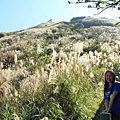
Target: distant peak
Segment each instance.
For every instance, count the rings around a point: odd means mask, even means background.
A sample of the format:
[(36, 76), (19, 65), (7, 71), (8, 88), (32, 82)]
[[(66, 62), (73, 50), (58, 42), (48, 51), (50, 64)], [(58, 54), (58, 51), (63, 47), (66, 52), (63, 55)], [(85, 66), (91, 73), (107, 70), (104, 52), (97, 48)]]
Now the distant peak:
[(51, 19), (49, 20), (48, 21), (48, 22), (52, 22), (52, 19)]

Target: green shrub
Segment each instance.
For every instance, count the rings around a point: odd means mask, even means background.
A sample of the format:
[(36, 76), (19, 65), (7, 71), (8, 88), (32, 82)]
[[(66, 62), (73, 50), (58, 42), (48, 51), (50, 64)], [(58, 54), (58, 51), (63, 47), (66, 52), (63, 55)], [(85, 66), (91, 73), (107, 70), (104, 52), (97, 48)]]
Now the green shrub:
[(3, 69), (8, 69), (6, 68), (12, 67), (12, 66), (14, 63), (14, 56), (10, 54), (11, 55), (9, 55), (2, 59), (3, 67)]
[(88, 47), (84, 47), (83, 49), (83, 53), (84, 52), (90, 53), (88, 52), (90, 51), (94, 52), (95, 50), (99, 52), (101, 52), (101, 50), (100, 45), (94, 45), (94, 44)]

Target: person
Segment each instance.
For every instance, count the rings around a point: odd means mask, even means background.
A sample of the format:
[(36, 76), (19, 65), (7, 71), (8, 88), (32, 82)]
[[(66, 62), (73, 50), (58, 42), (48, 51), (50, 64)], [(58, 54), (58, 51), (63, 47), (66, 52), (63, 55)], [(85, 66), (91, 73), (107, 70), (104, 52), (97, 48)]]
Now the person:
[(104, 96), (105, 108), (105, 112), (107, 113), (111, 113), (111, 119), (114, 120), (120, 120), (120, 82), (116, 81), (115, 82), (116, 76), (114, 71), (107, 70), (109, 71), (106, 71), (105, 76), (104, 92)]

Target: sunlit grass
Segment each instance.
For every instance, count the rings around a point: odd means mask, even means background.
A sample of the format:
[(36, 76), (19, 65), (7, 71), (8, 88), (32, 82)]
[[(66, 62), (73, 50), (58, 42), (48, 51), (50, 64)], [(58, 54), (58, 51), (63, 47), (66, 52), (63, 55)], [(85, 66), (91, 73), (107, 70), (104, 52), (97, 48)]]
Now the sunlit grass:
[(117, 29), (112, 27), (111, 30), (106, 27), (101, 27), (101, 29), (95, 27), (87, 28), (79, 28), (75, 29), (73, 25), (62, 25), (56, 28), (48, 28), (37, 30), (35, 28), (33, 32), (28, 30), (16, 34), (16, 36), (11, 35), (6, 38), (1, 40), (0, 45), (1, 49), (0, 50), (1, 54), (0, 55), (0, 106), (0, 119), (3, 120), (63, 120), (99, 120), (99, 114), (103, 109), (103, 94), (104, 74), (107, 69), (112, 69), (116, 71), (120, 70), (119, 64), (120, 60), (120, 56), (118, 55), (119, 45), (120, 44), (118, 38), (112, 34), (112, 37), (116, 37), (114, 41), (112, 40), (110, 32)]

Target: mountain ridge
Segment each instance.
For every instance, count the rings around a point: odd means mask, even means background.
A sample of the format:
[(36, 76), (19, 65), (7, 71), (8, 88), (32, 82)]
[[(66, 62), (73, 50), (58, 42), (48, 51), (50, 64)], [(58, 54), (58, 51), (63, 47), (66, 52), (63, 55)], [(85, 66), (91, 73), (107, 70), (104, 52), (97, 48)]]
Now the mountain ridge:
[[(99, 18), (98, 18), (87, 16), (82, 16), (80, 17), (73, 17), (69, 22), (63, 21), (55, 23), (56, 22), (52, 22), (52, 20), (50, 20), (46, 22), (40, 24), (33, 27), (31, 28), (42, 28), (51, 26), (56, 25), (61, 23), (70, 24), (80, 24), (78, 23), (84, 24), (82, 25), (86, 28), (93, 26), (110, 26), (114, 27), (116, 22), (118, 21), (116, 20), (103, 17)], [(90, 24), (88, 25), (85, 25), (87, 21), (87, 24)]]
[[(60, 24), (60, 23), (65, 24), (80, 24), (81, 22), (82, 27), (88, 28), (92, 26), (102, 26), (100, 25), (105, 26), (113, 26), (113, 28), (118, 21), (118, 20), (102, 17), (98, 18), (87, 16), (79, 16), (81, 17), (77, 16), (79, 17), (74, 17), (69, 20), (71, 21), (63, 21), (65, 20), (58, 22), (53, 22), (52, 19), (51, 19), (47, 21), (34, 26), (22, 29), (15, 31), (7, 32), (1, 31), (0, 33), (5, 33), (3, 34), (7, 33), (20, 32), (28, 29), (37, 28), (43, 28), (52, 26)], [(90, 23), (91, 22), (93, 23)]]

